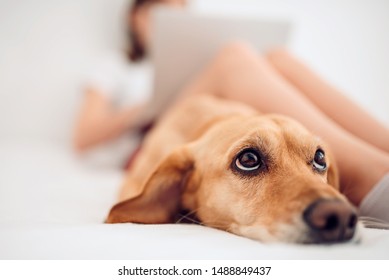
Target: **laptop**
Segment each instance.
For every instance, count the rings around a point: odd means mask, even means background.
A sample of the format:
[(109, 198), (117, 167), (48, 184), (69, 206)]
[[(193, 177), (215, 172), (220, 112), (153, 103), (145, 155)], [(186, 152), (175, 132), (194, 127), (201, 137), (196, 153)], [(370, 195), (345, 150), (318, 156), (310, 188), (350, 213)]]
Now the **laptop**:
[(153, 98), (149, 107), (142, 114), (139, 119), (140, 125), (149, 123), (157, 118), (174, 100), (180, 92), (211, 60), (223, 46), (229, 42), (239, 40), (247, 41), (260, 52), (279, 46), (286, 46), (291, 27), (289, 22), (281, 20), (273, 20), (256, 18), (200, 14), (192, 11), (164, 8), (157, 8), (152, 15), (152, 30), (150, 55), (154, 68)]

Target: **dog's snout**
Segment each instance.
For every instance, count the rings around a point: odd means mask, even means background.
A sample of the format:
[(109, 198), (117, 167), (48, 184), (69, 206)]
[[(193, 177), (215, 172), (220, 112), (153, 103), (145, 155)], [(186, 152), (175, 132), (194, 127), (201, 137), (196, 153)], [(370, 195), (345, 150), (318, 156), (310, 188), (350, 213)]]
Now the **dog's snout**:
[(338, 242), (350, 240), (354, 235), (358, 218), (357, 217), (356, 210), (349, 204), (340, 200), (333, 200), (321, 199), (314, 202), (307, 207), (303, 214), (304, 220), (309, 227), (311, 231), (314, 242), (324, 243), (329, 242)]

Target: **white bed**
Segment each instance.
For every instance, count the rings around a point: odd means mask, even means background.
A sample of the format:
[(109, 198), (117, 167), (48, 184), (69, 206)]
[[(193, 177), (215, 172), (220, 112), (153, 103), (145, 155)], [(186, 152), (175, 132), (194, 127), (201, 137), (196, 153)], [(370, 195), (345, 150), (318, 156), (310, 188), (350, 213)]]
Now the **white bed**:
[[(267, 245), (221, 231), (194, 225), (168, 225), (102, 224), (113, 202), (123, 175), (119, 169), (93, 165), (75, 155), (69, 147), (71, 126), (78, 102), (82, 76), (93, 60), (106, 50), (115, 47), (108, 44), (113, 35), (110, 29), (102, 24), (101, 20), (107, 12), (117, 13), (124, 6), (125, 0), (105, 1), (63, 1), (41, 0), (36, 2), (7, 0), (0, 3), (0, 52), (5, 60), (0, 65), (0, 117), (0, 259), (389, 259), (389, 231), (361, 230), (362, 242), (328, 246), (311, 246), (277, 244)], [(346, 59), (335, 68), (332, 61), (316, 55), (322, 53), (340, 59), (343, 55), (324, 47), (312, 50), (312, 42), (305, 41), (317, 17), (311, 17), (311, 25), (305, 24), (306, 28), (298, 31), (292, 46), (297, 53), (303, 53), (320, 71), (347, 90), (356, 93), (355, 99), (365, 102), (362, 92), (374, 84), (373, 92), (378, 94), (369, 97), (365, 103), (366, 108), (388, 123), (389, 119), (384, 104), (373, 101), (387, 98), (377, 93), (389, 90), (383, 74), (389, 72), (388, 65), (365, 62), (365, 71), (358, 72), (353, 65), (344, 66), (357, 56), (364, 57), (365, 47), (356, 48)], [(388, 41), (382, 39), (375, 50), (387, 59)], [(332, 28), (340, 43), (348, 43), (347, 38), (340, 39), (342, 30)], [(274, 1), (260, 1), (271, 10)], [(367, 79), (362, 79), (367, 68), (372, 75)], [(366, 30), (376, 30), (372, 23)], [(386, 6), (372, 10), (385, 10)], [(364, 30), (366, 36), (371, 33)], [(205, 8), (207, 1), (202, 1)], [(388, 21), (383, 15), (382, 20)]]

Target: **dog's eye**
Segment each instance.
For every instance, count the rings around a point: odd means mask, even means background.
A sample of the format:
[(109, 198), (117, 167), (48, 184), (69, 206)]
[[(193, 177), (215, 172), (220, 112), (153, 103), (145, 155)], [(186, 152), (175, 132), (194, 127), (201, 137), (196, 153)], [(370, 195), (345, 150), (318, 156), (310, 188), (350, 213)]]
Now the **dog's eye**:
[(312, 164), (313, 164), (314, 169), (320, 172), (324, 172), (327, 168), (326, 160), (324, 151), (320, 149), (318, 149), (315, 154)]
[(245, 171), (252, 171), (256, 170), (260, 168), (262, 164), (260, 157), (256, 151), (252, 150), (245, 150), (240, 153), (237, 157), (235, 163), (236, 167), (240, 170)]

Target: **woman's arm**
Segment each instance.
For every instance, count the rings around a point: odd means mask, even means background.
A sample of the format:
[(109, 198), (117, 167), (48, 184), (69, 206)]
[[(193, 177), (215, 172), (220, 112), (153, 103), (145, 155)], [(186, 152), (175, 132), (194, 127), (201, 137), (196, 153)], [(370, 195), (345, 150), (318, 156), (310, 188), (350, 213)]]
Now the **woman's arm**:
[(74, 142), (74, 146), (77, 151), (81, 152), (100, 144), (106, 142), (115, 138), (126, 131), (134, 127), (134, 122), (137, 116), (142, 109), (144, 105), (139, 105), (134, 107), (122, 109), (115, 109), (110, 100), (103, 94), (96, 89), (88, 88), (86, 91), (84, 102), (81, 108), (80, 114), (76, 123)]

